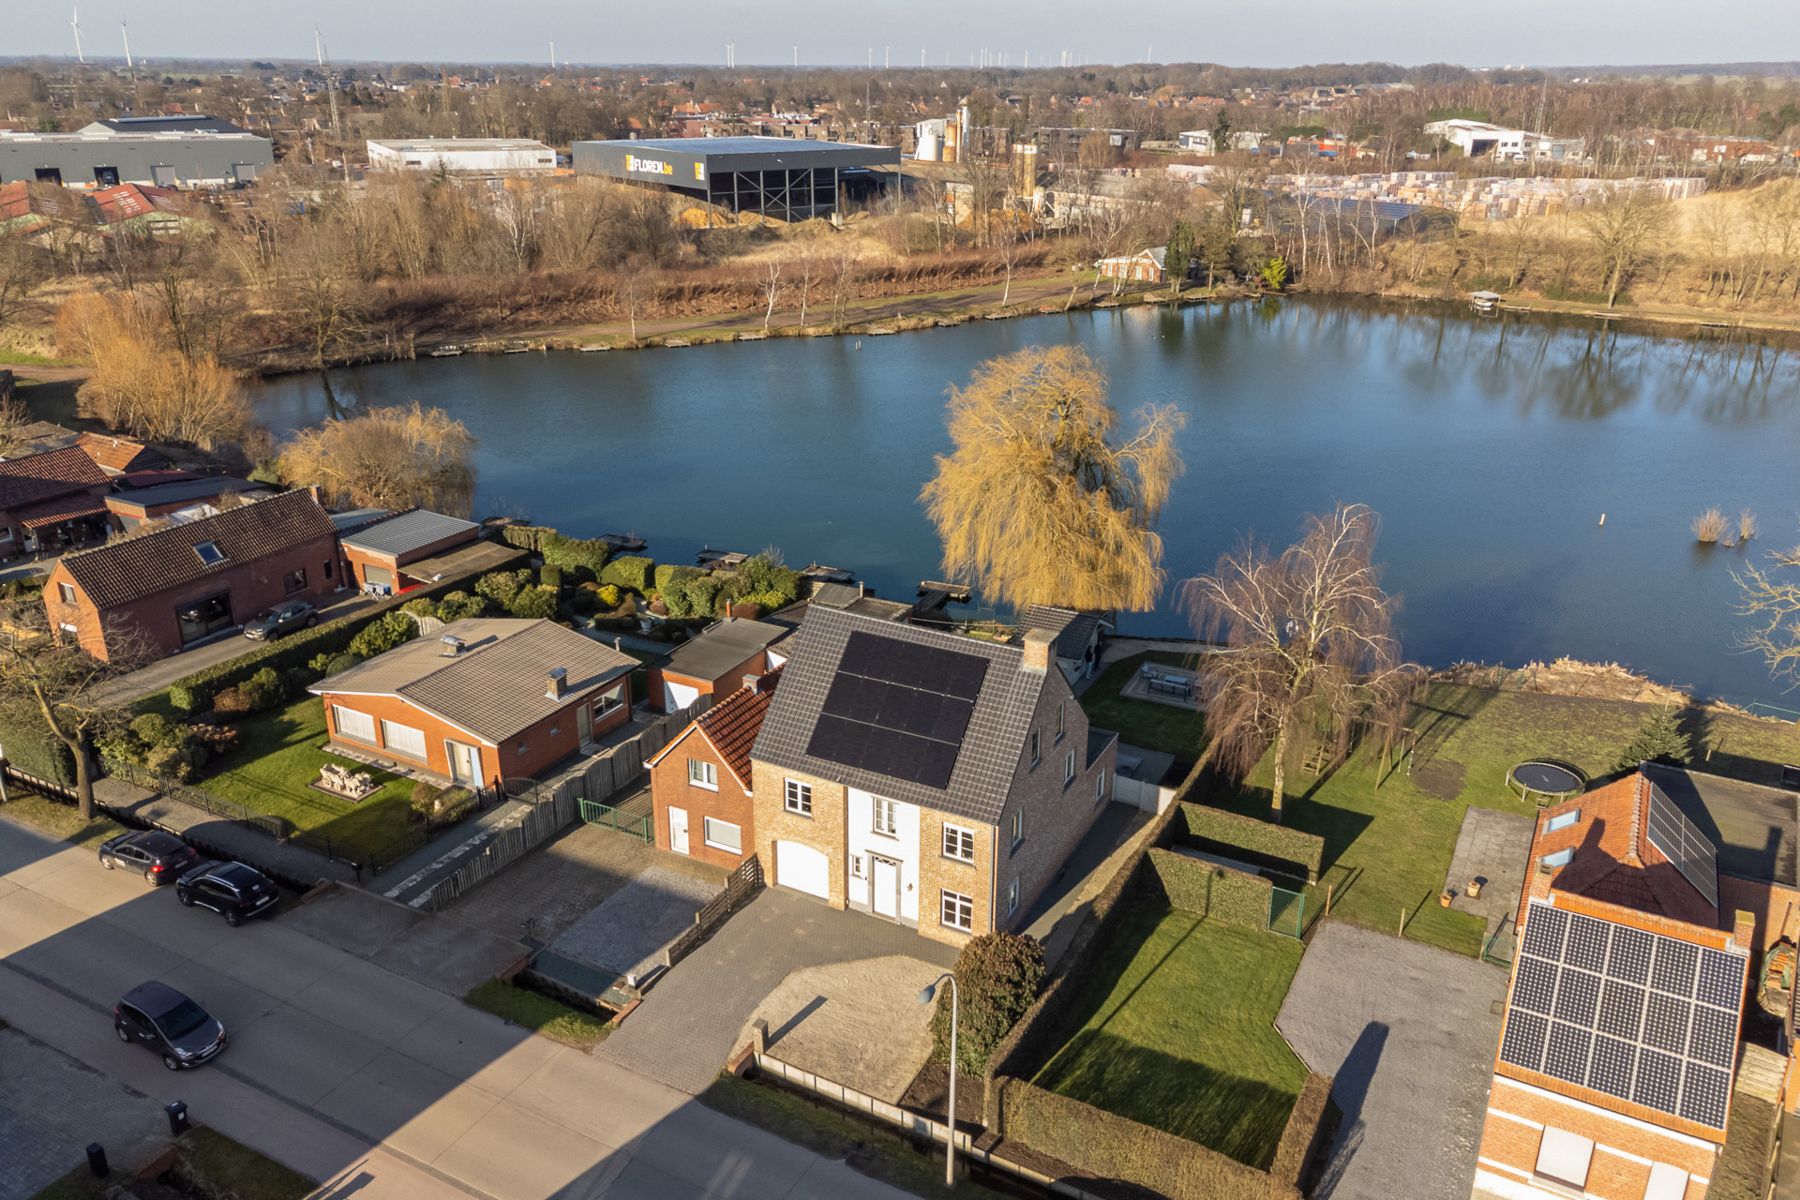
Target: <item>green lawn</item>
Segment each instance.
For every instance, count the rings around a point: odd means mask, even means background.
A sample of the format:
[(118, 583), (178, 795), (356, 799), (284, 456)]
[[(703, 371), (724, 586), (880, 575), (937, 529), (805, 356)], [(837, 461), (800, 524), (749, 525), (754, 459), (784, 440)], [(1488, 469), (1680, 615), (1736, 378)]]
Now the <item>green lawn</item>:
[[(237, 1200), (302, 1200), (317, 1190), (317, 1184), (283, 1165), (207, 1127), (195, 1126), (179, 1140), (179, 1153), (169, 1174), (184, 1194), (227, 1197)], [(115, 1167), (106, 1179), (96, 1179), (84, 1163), (37, 1193), (33, 1200), (98, 1200), (111, 1189), (130, 1184), (132, 1177)]]
[[(418, 844), (419, 837), (409, 812), (413, 781), (321, 751), (327, 737), (322, 702), (312, 696), (242, 721), (236, 725), (242, 739), (237, 749), (208, 768), (198, 787), (259, 812), (286, 818), (303, 831), (331, 839), (336, 850), (359, 862), (387, 862)], [(328, 761), (369, 772), (382, 787), (356, 804), (310, 787)]]
[(542, 994), (498, 979), (483, 982), (464, 996), (464, 1003), (497, 1016), (510, 1023), (584, 1052), (590, 1050), (606, 1038), (610, 1031), (608, 1023), (597, 1014), (581, 1011)]
[[(1506, 790), (1506, 773), (1520, 761), (1544, 756), (1570, 762), (1594, 778), (1604, 777), (1651, 706), (1634, 703), (1436, 684), (1412, 715), (1411, 727), (1422, 735), (1413, 763), (1382, 767), (1378, 748), (1366, 746), (1341, 767), (1318, 780), (1302, 770), (1290, 770), (1283, 822), (1326, 838), (1324, 884), (1334, 887), (1333, 915), (1392, 933), (1405, 915), (1407, 936), (1468, 954), (1478, 954), (1484, 931), (1475, 916), (1437, 906), (1465, 811), (1473, 805), (1528, 815), (1537, 811)], [(1793, 761), (1800, 743), (1794, 726), (1735, 717), (1694, 715), (1688, 723), (1695, 740), (1696, 767), (1767, 783), (1777, 781), (1780, 761)], [(1203, 795), (1204, 802), (1267, 817), (1271, 766), (1265, 759), (1241, 790)]]
[(1269, 1164), (1305, 1078), (1305, 1069), (1273, 1026), (1302, 955), (1303, 944), (1292, 939), (1202, 919), (1187, 913), (1142, 906), (1124, 915), (1116, 936), (1095, 966), (1074, 1011), (1083, 1024), (1037, 1074), (1035, 1084), (1197, 1142), (1259, 1169)]
[(1120, 695), (1121, 689), (1146, 661), (1175, 666), (1194, 666), (1194, 656), (1177, 653), (1154, 651), (1114, 662), (1084, 692), (1079, 700), (1091, 724), (1118, 732), (1123, 742), (1148, 749), (1163, 751), (1190, 762), (1200, 755), (1204, 734), (1204, 719), (1198, 712)]
[(10, 790), (11, 800), (0, 807), (0, 815), (53, 837), (78, 845), (95, 844), (118, 833), (125, 832), (124, 827), (104, 815), (83, 822), (75, 805), (58, 802), (27, 792), (13, 784)]

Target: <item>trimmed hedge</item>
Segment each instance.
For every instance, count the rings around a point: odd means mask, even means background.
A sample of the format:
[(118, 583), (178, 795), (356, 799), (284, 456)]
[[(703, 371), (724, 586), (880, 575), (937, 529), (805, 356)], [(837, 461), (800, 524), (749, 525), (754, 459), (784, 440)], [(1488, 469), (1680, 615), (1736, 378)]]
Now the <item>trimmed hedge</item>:
[(540, 551), (542, 541), (548, 535), (555, 535), (556, 531), (552, 527), (515, 524), (501, 526), (499, 538), (507, 544), (517, 548), (535, 553)]
[(75, 784), (74, 759), (67, 747), (53, 736), (37, 712), (22, 705), (0, 711), (0, 744), (10, 765), (19, 771), (67, 787)]
[(1334, 1081), (1330, 1077), (1309, 1072), (1282, 1134), (1268, 1173), (1278, 1182), (1300, 1187), (1319, 1145)]
[(1097, 1178), (1128, 1181), (1168, 1196), (1206, 1197), (1212, 1200), (1300, 1200), (1299, 1188), (1199, 1144), (1011, 1077), (998, 1080), (1001, 1137), (1039, 1150)]
[(1319, 836), (1254, 818), (1194, 803), (1182, 802), (1175, 806), (1179, 814), (1173, 830), (1175, 840), (1227, 857), (1305, 879), (1309, 883), (1317, 883), (1324, 853), (1324, 839)]
[(647, 557), (627, 555), (611, 560), (605, 565), (600, 574), (600, 582), (644, 594), (651, 590), (657, 567), (655, 561)]
[(1147, 852), (1148, 869), (1142, 878), (1147, 898), (1158, 896), (1174, 909), (1230, 924), (1261, 930), (1267, 930), (1273, 886), (1267, 878), (1207, 863), (1169, 850), (1152, 847)]
[(547, 567), (558, 567), (581, 581), (597, 580), (607, 564), (611, 549), (602, 541), (595, 539), (579, 539), (564, 537), (551, 529), (539, 539), (537, 549)]

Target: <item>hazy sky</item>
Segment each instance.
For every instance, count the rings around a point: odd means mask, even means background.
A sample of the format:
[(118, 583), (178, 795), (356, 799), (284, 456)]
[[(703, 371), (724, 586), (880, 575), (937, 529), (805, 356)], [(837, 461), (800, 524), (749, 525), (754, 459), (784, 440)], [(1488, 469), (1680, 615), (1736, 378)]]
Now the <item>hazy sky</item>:
[[(857, 0), (677, 0), (671, 3), (565, 0), (84, 0), (79, 6), (85, 46), (95, 55), (120, 55), (120, 20), (129, 20), (132, 50), (139, 56), (310, 57), (315, 20), (336, 60), (542, 61), (555, 38), (559, 61), (723, 63), (724, 43), (735, 40), (738, 64), (790, 63), (795, 43), (802, 64), (863, 64), (870, 46), (878, 67), (888, 46), (895, 65), (950, 61), (965, 66), (979, 50), (1004, 51), (1012, 65), (1056, 63), (1065, 51), (1094, 62), (1197, 60), (1256, 66), (1332, 61), (1455, 62), (1473, 66), (1800, 60), (1800, 21), (1794, 0), (1516, 0), (1456, 3), (1441, 0)], [(59, 0), (0, 0), (0, 55), (73, 53), (69, 5)]]

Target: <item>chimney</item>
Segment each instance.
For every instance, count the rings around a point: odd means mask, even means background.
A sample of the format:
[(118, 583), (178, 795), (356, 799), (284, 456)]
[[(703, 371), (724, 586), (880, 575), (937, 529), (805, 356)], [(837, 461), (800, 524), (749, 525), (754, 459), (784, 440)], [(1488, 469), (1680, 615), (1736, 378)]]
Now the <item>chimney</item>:
[(1752, 954), (1756, 952), (1755, 941), (1755, 931), (1756, 923), (1754, 913), (1743, 910), (1735, 910), (1732, 943), (1736, 949)]
[(546, 699), (557, 700), (564, 697), (567, 672), (566, 668), (558, 667), (550, 670), (547, 675), (547, 682)]
[(1054, 637), (1048, 630), (1030, 629), (1025, 632), (1023, 639), (1023, 665), (1026, 669), (1041, 672), (1047, 672), (1049, 668)]
[(465, 647), (461, 639), (453, 635), (445, 635), (439, 639), (445, 647), (441, 655), (445, 657), (457, 657)]
[(750, 673), (742, 676), (742, 686), (746, 689), (753, 690), (757, 690), (763, 677), (761, 674), (754, 673)]

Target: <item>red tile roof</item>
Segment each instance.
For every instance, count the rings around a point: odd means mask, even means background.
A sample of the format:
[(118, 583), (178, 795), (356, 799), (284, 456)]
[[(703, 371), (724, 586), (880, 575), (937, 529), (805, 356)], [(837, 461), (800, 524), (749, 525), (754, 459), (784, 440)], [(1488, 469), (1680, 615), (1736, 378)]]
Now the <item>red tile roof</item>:
[(780, 672), (779, 667), (757, 681), (756, 686), (741, 688), (700, 715), (693, 725), (716, 749), (727, 768), (747, 794), (752, 790), (751, 751), (768, 708), (771, 695), (779, 681)]
[(143, 443), (114, 435), (89, 432), (83, 432), (76, 442), (100, 467), (110, 472), (122, 473), (133, 470), (153, 468), (166, 465), (167, 461), (160, 453), (148, 449)]
[(108, 477), (86, 452), (75, 445), (61, 449), (0, 461), (0, 510), (10, 510), (108, 484)]
[(105, 516), (108, 511), (103, 501), (88, 495), (71, 495), (14, 510), (13, 515), (23, 527), (29, 530), (35, 530), (84, 517)]

